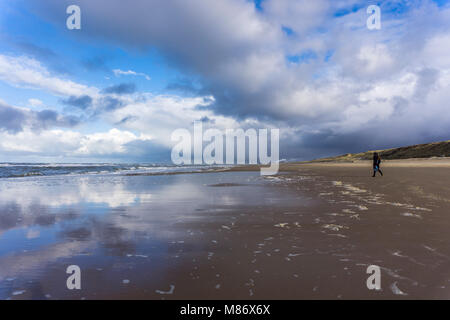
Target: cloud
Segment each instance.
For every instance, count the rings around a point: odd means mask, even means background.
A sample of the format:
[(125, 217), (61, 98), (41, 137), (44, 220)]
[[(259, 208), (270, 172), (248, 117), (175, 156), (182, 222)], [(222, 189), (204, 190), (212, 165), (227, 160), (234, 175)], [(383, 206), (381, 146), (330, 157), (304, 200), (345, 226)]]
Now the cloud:
[(104, 93), (116, 94), (120, 95), (127, 94), (131, 94), (135, 92), (136, 90), (136, 85), (133, 83), (123, 83), (115, 85), (106, 88), (104, 89), (103, 90)]
[(202, 117), (201, 117), (199, 121), (200, 121), (204, 123), (208, 123), (215, 124), (215, 120), (214, 119), (210, 119), (208, 116), (204, 116)]
[(206, 107), (214, 101), (212, 97), (182, 97), (174, 95), (153, 95), (147, 94), (144, 99), (130, 101), (124, 106), (103, 115), (104, 119), (110, 123), (114, 123), (122, 128), (152, 136), (155, 141), (164, 146), (168, 147), (172, 147), (171, 135), (174, 130), (180, 128), (184, 128), (191, 130), (194, 122), (202, 119), (209, 119), (209, 121), (219, 128), (233, 128), (239, 126), (237, 122), (229, 117), (220, 116), (216, 115), (210, 110), (199, 108), (199, 106)]
[(4, 130), (10, 133), (14, 133), (22, 131), (24, 123), (26, 119), (25, 113), (16, 108), (0, 103), (0, 130)]
[(137, 116), (134, 116), (128, 115), (116, 122), (115, 121), (115, 125), (122, 125), (126, 123), (126, 122), (135, 121), (139, 119)]
[(299, 0), (295, 1), (287, 0), (277, 0), (275, 1), (272, 0), (268, 1), (263, 1), (262, 6), (263, 10), (269, 18), (278, 24), (288, 28), (297, 33), (302, 34), (324, 25), (325, 21), (329, 16), (330, 11), (334, 8), (329, 1), (323, 0), (317, 0), (313, 1), (305, 0)]
[(75, 127), (79, 122), (79, 118), (72, 116), (63, 116), (52, 110), (46, 109), (37, 112), (25, 108), (21, 108), (10, 106), (1, 102), (0, 103), (0, 131), (4, 131), (11, 134), (15, 134), (20, 132), (27, 128), (34, 130), (41, 130), (53, 127)]
[(125, 144), (129, 143), (136, 140), (151, 140), (151, 136), (143, 135), (137, 136), (131, 132), (125, 131), (121, 131), (117, 129), (111, 129), (110, 131), (103, 133), (96, 133), (83, 136), (80, 142), (81, 145), (80, 148), (75, 151), (76, 154), (100, 155), (107, 154), (122, 153), (126, 152)]
[(67, 99), (65, 99), (61, 100), (61, 102), (67, 105), (79, 108), (84, 110), (87, 109), (92, 106), (93, 99), (89, 96), (87, 95), (84, 95), (80, 96), (71, 96)]
[(42, 106), (43, 104), (43, 102), (41, 100), (33, 98), (32, 98), (28, 100), (28, 102), (31, 106), (35, 107)]
[(143, 96), (130, 97), (122, 101), (109, 96), (100, 97), (97, 101), (97, 118), (107, 123), (112, 123), (116, 127), (106, 131), (87, 134), (70, 129), (80, 124), (83, 119), (70, 115), (62, 115), (53, 110), (45, 109), (37, 111), (0, 104), (0, 152), (3, 157), (34, 156), (49, 159), (63, 157), (67, 159), (114, 159), (164, 162), (170, 160), (170, 151), (172, 146), (171, 135), (175, 129), (184, 128), (191, 130), (194, 122), (199, 120), (203, 122), (205, 127), (213, 125), (221, 129), (238, 127), (241, 125), (231, 118), (216, 115), (210, 110), (203, 108), (214, 102), (213, 97), (193, 97), (189, 98), (176, 96), (147, 94)]
[(122, 100), (108, 96), (101, 99), (102, 110), (108, 112), (113, 111), (120, 108), (124, 106), (125, 104)]
[[(0, 79), (9, 84), (24, 87), (29, 87), (46, 91), (63, 98), (58, 100), (65, 105), (77, 108), (89, 114), (97, 114), (114, 110), (123, 106), (127, 102), (106, 94), (114, 94), (119, 95), (132, 94), (135, 90), (135, 85), (131, 83), (125, 83), (109, 87), (102, 91), (95, 87), (90, 87), (73, 81), (60, 78), (53, 75), (42, 65), (40, 61), (24, 56), (15, 57), (2, 55), (0, 53)], [(30, 99), (30, 105), (39, 106), (39, 100), (35, 99)]]
[(198, 88), (191, 79), (185, 78), (179, 78), (174, 80), (170, 81), (166, 87), (166, 90), (179, 92), (183, 94), (189, 94), (198, 95), (205, 94), (202, 89)]
[(71, 74), (70, 70), (67, 67), (67, 62), (65, 57), (58, 54), (50, 48), (43, 46), (41, 46), (35, 43), (24, 40), (19, 40), (15, 37), (7, 36), (5, 38), (6, 42), (13, 48), (28, 56), (43, 62), (47, 65), (48, 68), (57, 73), (62, 74)]
[(18, 57), (3, 55), (0, 54), (0, 80), (15, 86), (32, 88), (46, 90), (58, 96), (80, 96), (88, 94), (95, 95), (98, 93), (98, 89), (90, 87), (68, 80), (53, 76), (38, 60), (24, 56), (18, 56)]
[(38, 127), (47, 129), (53, 127), (74, 127), (80, 123), (80, 119), (74, 116), (63, 116), (59, 115), (56, 111), (46, 109), (35, 113), (36, 120), (38, 121)]
[(89, 134), (83, 134), (79, 132), (68, 130), (52, 129), (36, 131), (29, 128), (23, 128), (22, 131), (16, 132), (0, 131), (0, 150), (3, 156), (10, 155), (31, 155), (52, 158), (62, 157), (66, 158), (91, 159), (97, 157), (104, 159), (108, 158), (117, 159), (125, 156), (128, 158), (133, 157), (133, 154), (129, 154), (128, 144), (140, 141), (150, 141), (152, 137), (144, 134), (136, 135), (130, 131), (115, 129), (115, 128), (105, 132), (100, 132)]
[(136, 72), (131, 70), (125, 71), (118, 69), (113, 69), (113, 72), (116, 77), (120, 76), (121, 75), (126, 75), (141, 76), (145, 78), (147, 80), (151, 80), (151, 78), (147, 75), (144, 73)]

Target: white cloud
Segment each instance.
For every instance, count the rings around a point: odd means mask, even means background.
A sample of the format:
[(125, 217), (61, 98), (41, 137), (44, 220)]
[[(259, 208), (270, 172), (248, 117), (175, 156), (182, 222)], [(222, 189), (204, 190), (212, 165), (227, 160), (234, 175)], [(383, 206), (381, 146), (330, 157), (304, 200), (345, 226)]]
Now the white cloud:
[(206, 118), (214, 121), (214, 127), (221, 128), (231, 128), (238, 127), (239, 123), (231, 117), (227, 117), (219, 115), (215, 115), (212, 111), (205, 108), (198, 108), (207, 106), (213, 101), (213, 97), (203, 97), (185, 98), (177, 96), (165, 95), (147, 95), (145, 101), (139, 101), (129, 102), (126, 106), (115, 111), (104, 115), (105, 119), (109, 122), (116, 123), (121, 123), (120, 126), (126, 129), (141, 132), (146, 135), (151, 136), (159, 143), (168, 147), (172, 146), (171, 135), (174, 130), (180, 128), (184, 128), (191, 130), (194, 122)]
[(121, 131), (114, 128), (107, 132), (101, 133), (97, 133), (85, 135), (81, 138), (80, 143), (80, 147), (73, 154), (88, 155), (101, 155), (118, 154), (126, 152), (125, 144), (133, 141), (138, 140), (144, 141), (153, 139), (150, 136), (142, 134), (138, 136), (128, 131)]
[(68, 80), (62, 79), (51, 75), (49, 71), (37, 60), (25, 56), (13, 57), (15, 56), (0, 55), (0, 79), (10, 84), (18, 86), (47, 90), (56, 95), (61, 96), (77, 96), (89, 94), (90, 95), (97, 95), (98, 91), (97, 89)]
[(12, 152), (37, 153), (45, 155), (54, 155), (66, 154), (72, 152), (80, 147), (80, 141), (82, 137), (82, 134), (73, 131), (53, 130), (46, 130), (38, 132), (35, 132), (30, 129), (26, 129), (16, 134), (12, 134), (4, 132), (0, 132), (0, 149), (4, 152)]
[(262, 6), (266, 13), (276, 24), (280, 24), (293, 30), (294, 32), (303, 33), (317, 27), (322, 26), (332, 8), (327, 0), (317, 0), (313, 1), (307, 0), (299, 0), (295, 1), (287, 0), (267, 0), (262, 2)]
[(28, 100), (29, 105), (33, 106), (34, 107), (38, 107), (43, 105), (43, 102), (41, 100), (32, 98)]
[(131, 70), (125, 71), (118, 69), (113, 69), (113, 72), (116, 77), (120, 76), (121, 75), (127, 75), (142, 76), (147, 80), (151, 80), (151, 79), (147, 74), (133, 71)]
[(94, 156), (116, 156), (127, 152), (125, 145), (130, 142), (135, 141), (150, 141), (152, 137), (142, 134), (136, 135), (128, 131), (119, 130), (114, 128), (106, 132), (101, 132), (89, 134), (83, 134), (79, 132), (68, 130), (44, 130), (37, 132), (27, 129), (16, 134), (12, 134), (5, 132), (0, 132), (0, 151), (5, 152), (19, 154), (19, 153), (34, 154), (45, 157), (52, 157), (63, 156), (67, 157)]

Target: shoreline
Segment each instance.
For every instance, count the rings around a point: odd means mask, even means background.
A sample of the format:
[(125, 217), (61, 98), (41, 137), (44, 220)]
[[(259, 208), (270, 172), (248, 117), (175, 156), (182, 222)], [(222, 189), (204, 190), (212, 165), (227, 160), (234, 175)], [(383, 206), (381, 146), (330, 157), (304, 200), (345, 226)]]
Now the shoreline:
[[(302, 168), (315, 167), (361, 167), (372, 168), (372, 160), (340, 161), (324, 161), (314, 160), (312, 161), (281, 163), (280, 162), (279, 172), (288, 172), (297, 171)], [(382, 160), (381, 164), (381, 168), (386, 167), (435, 167), (450, 168), (450, 157), (444, 157), (440, 158), (419, 158), (388, 160)], [(239, 166), (231, 167), (229, 171), (259, 171), (262, 165), (245, 165)]]
[[(227, 172), (248, 172), (259, 171), (264, 167), (268, 166), (256, 164), (248, 164), (244, 165), (228, 165), (225, 167), (211, 168), (203, 169), (199, 166), (199, 170), (181, 171), (157, 172), (118, 172), (83, 173), (75, 174), (29, 174), (5, 177), (0, 177), (0, 180), (7, 179), (11, 179), (44, 178), (62, 176), (68, 177), (73, 176), (93, 176), (97, 175), (126, 176), (164, 176), (186, 174), (206, 173)], [(280, 163), (278, 173), (285, 172), (294, 172), (306, 167), (363, 167), (372, 168), (372, 160), (335, 161), (325, 160), (311, 160), (313, 161), (294, 162)], [(382, 160), (381, 167), (433, 167), (450, 168), (450, 157), (434, 158), (417, 158), (389, 160)]]
[[(280, 163), (278, 173), (297, 171), (302, 168), (313, 167), (363, 167), (372, 168), (372, 160), (340, 161), (328, 161), (312, 160), (312, 161)], [(435, 167), (450, 168), (450, 157), (444, 157), (440, 158), (416, 158), (406, 159), (382, 160), (381, 167)], [(260, 171), (261, 168), (267, 166), (251, 164), (245, 165), (237, 165), (226, 168), (220, 168), (201, 171), (172, 172), (166, 173), (136, 173), (124, 174), (128, 176), (135, 176), (172, 175), (185, 174), (204, 173), (227, 172), (247, 172)]]

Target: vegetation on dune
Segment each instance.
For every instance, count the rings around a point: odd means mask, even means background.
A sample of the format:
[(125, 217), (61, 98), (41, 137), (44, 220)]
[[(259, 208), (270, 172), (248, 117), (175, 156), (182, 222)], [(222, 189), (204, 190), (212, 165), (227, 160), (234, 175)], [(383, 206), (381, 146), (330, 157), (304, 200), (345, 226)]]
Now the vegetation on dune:
[(382, 159), (388, 160), (401, 159), (421, 158), (442, 157), (450, 157), (450, 140), (430, 143), (425, 144), (421, 144), (397, 148), (394, 148), (382, 150), (374, 150), (360, 153), (350, 154), (346, 154), (334, 157), (325, 158), (314, 160), (315, 162), (338, 161), (371, 160), (374, 152), (378, 152)]

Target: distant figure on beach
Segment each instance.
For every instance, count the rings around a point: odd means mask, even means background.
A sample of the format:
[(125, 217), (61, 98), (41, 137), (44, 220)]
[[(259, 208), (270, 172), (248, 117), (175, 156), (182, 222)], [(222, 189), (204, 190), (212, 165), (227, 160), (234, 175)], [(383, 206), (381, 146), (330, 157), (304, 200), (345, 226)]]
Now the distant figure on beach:
[(378, 172), (383, 176), (383, 174), (380, 168), (381, 159), (377, 152), (375, 152), (373, 156), (373, 171), (374, 169), (373, 176), (371, 177), (375, 177), (377, 171)]

